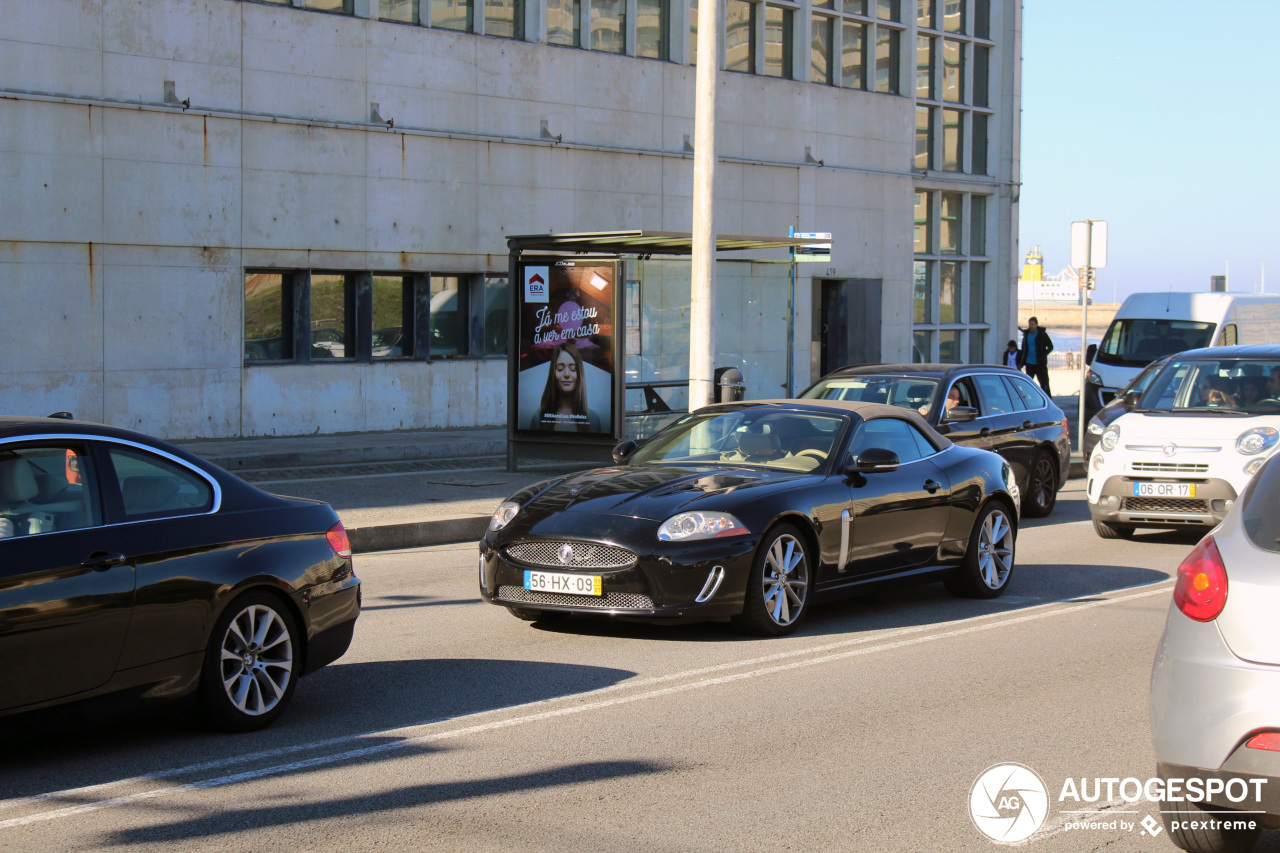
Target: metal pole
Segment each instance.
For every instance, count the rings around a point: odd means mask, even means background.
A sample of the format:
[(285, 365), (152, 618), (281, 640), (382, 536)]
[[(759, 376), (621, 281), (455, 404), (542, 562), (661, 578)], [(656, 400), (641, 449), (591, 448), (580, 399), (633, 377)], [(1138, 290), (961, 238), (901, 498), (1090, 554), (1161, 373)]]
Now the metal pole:
[[(788, 332), (786, 386), (786, 396), (789, 398), (794, 396), (794, 313), (797, 273), (796, 258), (796, 250), (793, 245), (790, 250), (790, 276), (788, 306)], [(792, 225), (789, 229), (789, 237), (794, 238), (796, 229)]]
[(695, 80), (695, 142), (692, 226), (689, 391), (688, 409), (692, 411), (714, 401), (714, 370), (715, 264), (716, 238), (713, 215), (714, 199), (714, 173), (716, 162), (715, 121), (718, 56), (718, 0), (701, 0), (698, 12), (698, 57)]
[(1087, 388), (1087, 380), (1088, 366), (1085, 362), (1084, 355), (1087, 350), (1087, 320), (1089, 297), (1088, 285), (1092, 259), (1092, 220), (1086, 220), (1086, 265), (1080, 269), (1080, 285), (1083, 296), (1082, 305), (1081, 344), (1081, 362), (1080, 387), (1078, 409), (1078, 436), (1077, 451), (1083, 453), (1086, 424), (1085, 413), (1085, 396)]

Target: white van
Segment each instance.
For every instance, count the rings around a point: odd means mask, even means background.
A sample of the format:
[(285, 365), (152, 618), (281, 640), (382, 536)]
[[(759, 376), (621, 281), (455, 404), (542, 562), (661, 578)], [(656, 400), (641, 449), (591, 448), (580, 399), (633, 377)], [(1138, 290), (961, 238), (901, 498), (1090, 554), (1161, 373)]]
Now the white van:
[(1125, 299), (1099, 345), (1087, 375), (1086, 392), (1086, 417), (1090, 417), (1113, 399), (1118, 389), (1122, 388), (1148, 364), (1163, 356), (1201, 347), (1280, 343), (1280, 296), (1247, 294), (1167, 292), (1163, 293), (1135, 293)]

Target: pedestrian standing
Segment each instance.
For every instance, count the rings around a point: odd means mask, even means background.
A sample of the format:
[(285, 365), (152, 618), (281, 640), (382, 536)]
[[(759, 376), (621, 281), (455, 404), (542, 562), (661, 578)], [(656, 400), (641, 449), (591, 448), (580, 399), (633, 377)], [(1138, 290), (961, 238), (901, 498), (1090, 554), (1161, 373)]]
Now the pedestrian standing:
[(1020, 370), (1022, 367), (1021, 353), (1016, 339), (1008, 341), (1006, 352), (1002, 353), (1001, 365)]
[(1053, 349), (1053, 343), (1046, 329), (1039, 328), (1037, 317), (1029, 317), (1027, 329), (1023, 333), (1023, 342), (1020, 352), (1021, 360), (1026, 373), (1036, 379), (1047, 395), (1052, 397), (1048, 372), (1048, 355)]

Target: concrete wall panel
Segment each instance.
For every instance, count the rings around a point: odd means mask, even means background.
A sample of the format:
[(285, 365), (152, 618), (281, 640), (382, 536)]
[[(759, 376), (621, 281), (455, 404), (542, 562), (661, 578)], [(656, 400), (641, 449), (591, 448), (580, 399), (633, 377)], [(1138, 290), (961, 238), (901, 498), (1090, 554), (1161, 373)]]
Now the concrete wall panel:
[[(31, 393), (36, 386), (34, 377), (47, 373), (50, 392), (70, 382), (76, 388), (103, 365), (103, 339), (102, 334), (104, 249), (99, 245), (21, 243), (0, 241), (0, 292), (11, 296), (6, 316), (19, 324), (8, 329), (9, 340), (22, 343), (0, 348), (0, 399), (9, 397), (10, 377), (21, 373), (29, 378), (12, 380)], [(98, 401), (97, 415), (101, 415), (101, 389), (94, 399)], [(77, 378), (73, 381), (66, 378), (73, 373)]]
[(239, 434), (240, 368), (231, 369), (179, 370), (164, 369), (107, 371), (104, 380), (104, 423), (161, 436), (200, 438), (228, 437)]
[(0, 409), (7, 415), (44, 417), (55, 412), (69, 411), (76, 419), (104, 423), (104, 385), (102, 372), (42, 370), (34, 372), (7, 372), (3, 374), (3, 389), (0, 393)]

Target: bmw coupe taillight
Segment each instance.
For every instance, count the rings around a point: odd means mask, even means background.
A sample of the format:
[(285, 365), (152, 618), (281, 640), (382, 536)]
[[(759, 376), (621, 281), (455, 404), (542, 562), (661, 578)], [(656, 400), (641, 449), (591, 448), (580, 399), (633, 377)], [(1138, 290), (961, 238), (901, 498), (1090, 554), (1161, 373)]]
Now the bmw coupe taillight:
[(1206, 536), (1179, 566), (1174, 591), (1174, 601), (1181, 612), (1193, 620), (1204, 622), (1213, 621), (1224, 609), (1228, 588), (1227, 574), (1218, 549), (1212, 536)]
[(339, 557), (346, 558), (350, 558), (352, 554), (349, 538), (347, 533), (342, 523), (338, 522), (331, 527), (326, 533), (326, 537), (331, 546)]

